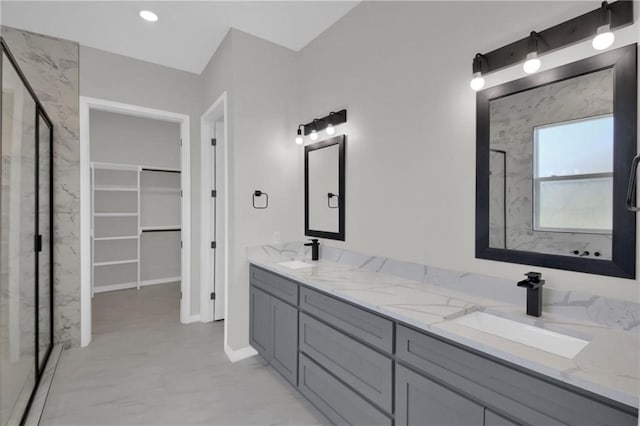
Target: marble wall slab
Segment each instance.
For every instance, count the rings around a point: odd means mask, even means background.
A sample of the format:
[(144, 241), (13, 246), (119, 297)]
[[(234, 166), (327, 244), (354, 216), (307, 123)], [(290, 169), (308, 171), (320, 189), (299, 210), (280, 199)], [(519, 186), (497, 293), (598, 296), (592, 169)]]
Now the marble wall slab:
[[(426, 284), (441, 286), (457, 292), (494, 300), (501, 303), (526, 307), (526, 291), (516, 286), (516, 281), (521, 277), (516, 277), (512, 280), (439, 268), (432, 266), (361, 253), (329, 246), (322, 244), (320, 248), (320, 260), (348, 265), (356, 269), (382, 273)], [(640, 333), (640, 304), (612, 299), (580, 292), (559, 290), (546, 286), (543, 291), (543, 313), (559, 315), (572, 320), (597, 324), (614, 329)], [(309, 262), (311, 258), (310, 247), (305, 247), (301, 241), (287, 243), (249, 247), (247, 252), (249, 260), (256, 259), (275, 261), (301, 260)]]
[(55, 342), (68, 346), (80, 346), (80, 196), (79, 101), (79, 47), (77, 43), (36, 34), (3, 26), (1, 33), (54, 125), (54, 287), (55, 309)]

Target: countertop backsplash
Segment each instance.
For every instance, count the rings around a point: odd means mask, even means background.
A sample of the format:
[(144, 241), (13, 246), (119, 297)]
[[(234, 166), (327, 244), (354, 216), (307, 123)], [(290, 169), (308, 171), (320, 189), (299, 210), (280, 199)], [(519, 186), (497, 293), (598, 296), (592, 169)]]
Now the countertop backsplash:
[[(512, 280), (478, 274), (455, 271), (409, 262), (401, 261), (385, 257), (374, 256), (345, 249), (320, 245), (320, 259), (346, 265), (369, 272), (377, 272), (417, 282), (444, 287), (450, 290), (513, 305), (525, 307), (526, 299), (526, 292), (516, 286), (516, 277)], [(582, 322), (586, 321), (619, 330), (635, 333), (640, 332), (640, 304), (631, 302), (618, 300), (576, 291), (564, 291), (545, 285), (543, 292), (543, 313), (558, 315)], [(305, 247), (302, 242), (290, 242), (286, 243), (248, 247), (248, 258), (261, 258), (272, 261), (303, 260), (311, 262), (310, 247)]]

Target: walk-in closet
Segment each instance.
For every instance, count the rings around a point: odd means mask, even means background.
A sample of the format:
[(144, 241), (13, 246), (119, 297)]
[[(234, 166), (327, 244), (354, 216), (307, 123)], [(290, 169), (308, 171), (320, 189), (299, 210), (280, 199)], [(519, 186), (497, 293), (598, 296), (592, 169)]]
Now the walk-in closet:
[(92, 203), (92, 295), (127, 289), (141, 290), (144, 286), (157, 285), (170, 285), (178, 291), (181, 277), (181, 209), (180, 124), (98, 110), (92, 110), (90, 114), (90, 144)]

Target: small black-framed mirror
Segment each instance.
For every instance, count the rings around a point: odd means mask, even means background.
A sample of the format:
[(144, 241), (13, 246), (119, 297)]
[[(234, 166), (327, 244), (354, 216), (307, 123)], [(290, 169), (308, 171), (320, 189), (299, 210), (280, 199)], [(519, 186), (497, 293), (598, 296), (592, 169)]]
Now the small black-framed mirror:
[(477, 93), (476, 152), (476, 257), (480, 258), (633, 279), (636, 275), (636, 216), (625, 208), (625, 197), (633, 159), (637, 148), (637, 45), (633, 44), (484, 90)]
[(305, 235), (315, 237), (345, 241), (345, 175), (346, 135), (341, 135), (305, 146)]

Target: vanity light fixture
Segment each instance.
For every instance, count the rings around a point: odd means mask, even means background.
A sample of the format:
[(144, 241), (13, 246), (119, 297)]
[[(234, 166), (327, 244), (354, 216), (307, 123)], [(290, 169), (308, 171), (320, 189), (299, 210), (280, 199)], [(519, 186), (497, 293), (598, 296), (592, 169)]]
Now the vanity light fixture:
[(297, 131), (297, 135), (295, 139), (296, 144), (300, 145), (303, 144), (304, 140), (302, 136), (302, 131), (301, 129), (302, 125), (299, 125)]
[(597, 28), (596, 35), (593, 40), (592, 43), (593, 48), (597, 50), (602, 50), (606, 49), (612, 45), (615, 39), (615, 37), (611, 30), (611, 12), (610, 7), (607, 1), (603, 1), (601, 6), (602, 14), (602, 20), (603, 24)]
[(470, 82), (470, 86), (474, 91), (478, 91), (482, 89), (485, 85), (485, 81), (482, 75), (482, 64), (484, 60), (484, 56), (478, 52), (474, 58), (472, 67), (473, 73), (473, 77)]
[(329, 123), (326, 128), (326, 130), (325, 130), (328, 135), (333, 135), (335, 133), (335, 129), (333, 125), (334, 124)]
[(478, 91), (477, 87), (482, 88), (483, 77), (492, 72), (518, 64), (523, 64), (523, 68), (528, 74), (537, 72), (541, 65), (539, 56), (569, 46), (586, 41), (591, 40), (594, 48), (602, 50), (610, 47), (615, 38), (612, 31), (634, 24), (634, 13), (633, 9), (635, 1), (618, 0), (611, 3), (604, 1), (601, 6), (581, 15), (540, 31), (533, 31), (526, 37), (486, 53), (476, 55), (476, 59), (481, 57), (480, 66), (474, 58), (473, 75), (474, 79), (469, 83), (472, 89)]
[(158, 21), (158, 17), (155, 13), (148, 10), (143, 10), (139, 12), (140, 17), (145, 20), (149, 22), (156, 22)]
[(347, 113), (346, 108), (335, 112), (331, 112), (326, 116), (319, 118), (315, 118), (310, 122), (298, 125), (298, 135), (296, 138), (296, 144), (303, 144), (303, 136), (309, 136), (312, 141), (318, 140), (319, 136), (319, 132), (325, 130), (329, 137), (337, 132), (335, 127), (341, 124), (346, 123), (347, 119)]
[(539, 35), (534, 30), (530, 34), (530, 47), (529, 52), (526, 57), (526, 60), (523, 65), (523, 70), (528, 74), (532, 74), (536, 72), (540, 69), (541, 65), (541, 61), (538, 57), (538, 39)]

